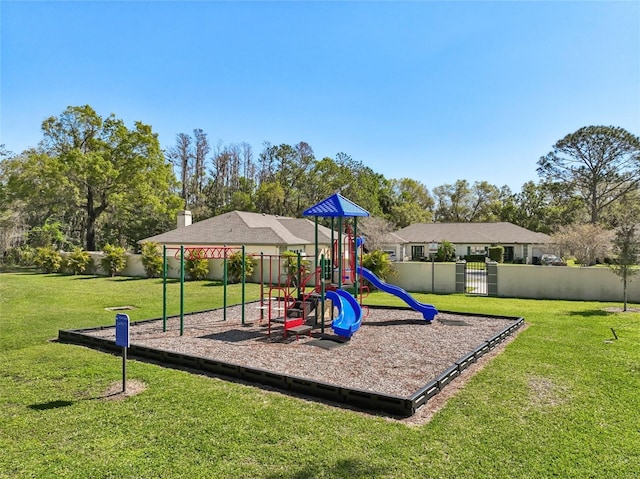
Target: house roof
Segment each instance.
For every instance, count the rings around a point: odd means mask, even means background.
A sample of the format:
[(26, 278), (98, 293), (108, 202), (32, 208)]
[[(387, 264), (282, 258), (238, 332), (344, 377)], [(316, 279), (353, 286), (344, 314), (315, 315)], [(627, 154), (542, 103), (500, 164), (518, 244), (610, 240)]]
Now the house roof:
[[(551, 238), (548, 234), (534, 232), (508, 222), (495, 222), (493, 223), (416, 223), (396, 231), (394, 235), (401, 238), (406, 243), (420, 243), (448, 241), (455, 244), (492, 244), (515, 243), (542, 244), (551, 242)], [(392, 242), (398, 242), (397, 238), (392, 236), (387, 239)]]
[[(315, 223), (307, 219), (294, 218), (239, 211), (232, 211), (201, 221), (141, 240), (140, 242), (152, 241), (162, 244), (219, 245), (302, 245), (315, 243)], [(323, 244), (331, 244), (331, 230), (318, 224), (318, 243)]]
[(335, 217), (354, 217), (359, 216), (368, 217), (370, 213), (338, 193), (336, 193), (304, 211), (302, 216)]

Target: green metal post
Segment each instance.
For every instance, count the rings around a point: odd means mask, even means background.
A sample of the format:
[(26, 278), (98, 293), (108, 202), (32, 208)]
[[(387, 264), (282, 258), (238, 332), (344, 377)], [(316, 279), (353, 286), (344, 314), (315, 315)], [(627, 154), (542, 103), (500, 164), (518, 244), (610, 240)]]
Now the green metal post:
[(301, 279), (302, 281), (301, 274), (301, 255), (299, 251), (297, 254), (297, 281), (298, 295), (298, 299), (302, 299), (301, 296)]
[(228, 269), (227, 260), (227, 249), (225, 244), (224, 250), (223, 271), (223, 321), (226, 321), (227, 305), (227, 284), (228, 278), (227, 267)]
[(338, 259), (339, 263), (338, 272), (339, 276), (338, 281), (338, 287), (342, 289), (343, 262), (343, 257), (342, 259), (343, 254), (342, 247), (342, 217), (338, 217)]
[(357, 300), (358, 296), (358, 276), (356, 273), (358, 264), (357, 247), (357, 217), (352, 218), (354, 222), (353, 237), (353, 245), (349, 247), (352, 249), (353, 258), (352, 265), (353, 270), (351, 274), (352, 274), (353, 280), (354, 296)]
[(336, 264), (336, 260), (334, 252), (335, 250), (334, 246), (335, 238), (335, 224), (334, 217), (331, 217), (331, 237), (330, 260), (330, 266), (331, 282), (333, 282), (333, 268), (334, 270)]
[[(324, 322), (325, 300), (325, 279), (323, 275), (321, 278), (321, 309), (320, 313), (321, 317), (321, 333), (324, 334)], [(323, 254), (320, 260), (320, 263), (323, 273), (325, 269), (325, 259)]]
[(318, 223), (318, 216), (314, 216), (315, 222), (315, 269), (316, 271), (319, 264), (319, 257), (318, 259), (319, 251), (319, 241), (318, 236), (319, 238)]
[(166, 245), (163, 245), (163, 332), (166, 332), (167, 328), (167, 268), (167, 249)]
[(242, 284), (241, 282), (242, 294), (241, 292), (242, 298), (242, 317), (241, 324), (244, 325), (245, 323), (245, 282), (246, 284), (245, 277), (246, 266), (245, 263), (245, 245), (242, 245)]
[(184, 245), (181, 245), (180, 250), (180, 336), (182, 336), (184, 331), (184, 282), (185, 278), (184, 255)]

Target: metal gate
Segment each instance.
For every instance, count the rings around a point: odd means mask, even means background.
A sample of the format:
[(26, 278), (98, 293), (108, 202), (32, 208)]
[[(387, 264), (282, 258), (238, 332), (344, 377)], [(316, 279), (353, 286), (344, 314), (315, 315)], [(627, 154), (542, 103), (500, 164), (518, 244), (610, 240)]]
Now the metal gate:
[(491, 262), (471, 262), (461, 261), (456, 264), (456, 292), (474, 295), (497, 296), (497, 263)]

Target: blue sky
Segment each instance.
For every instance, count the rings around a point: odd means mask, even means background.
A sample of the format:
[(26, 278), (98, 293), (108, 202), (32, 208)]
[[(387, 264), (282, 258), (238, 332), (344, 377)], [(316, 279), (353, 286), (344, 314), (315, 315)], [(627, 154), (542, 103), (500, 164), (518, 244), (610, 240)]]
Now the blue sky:
[(517, 192), (525, 181), (537, 180), (536, 163), (560, 138), (586, 125), (615, 125), (640, 135), (640, 2), (481, 1), (469, 2), (301, 2), (180, 2), (4, 1), (0, 2), (1, 27), (0, 142), (15, 153), (35, 145), (42, 138), (40, 127), (43, 118), (61, 113), (67, 106), (90, 104), (102, 117), (113, 113), (131, 126), (136, 119), (153, 126), (164, 149), (174, 145), (176, 134), (203, 128), (212, 143), (250, 143), (257, 158), (264, 142), (293, 144), (306, 140), (318, 159), (344, 152), (388, 178), (414, 177), (430, 188), (461, 179), (509, 186)]

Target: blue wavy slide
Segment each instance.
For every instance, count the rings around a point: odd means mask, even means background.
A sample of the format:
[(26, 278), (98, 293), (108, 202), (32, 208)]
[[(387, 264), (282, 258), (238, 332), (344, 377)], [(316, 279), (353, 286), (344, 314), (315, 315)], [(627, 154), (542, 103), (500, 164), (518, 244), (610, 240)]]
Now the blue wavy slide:
[(438, 313), (437, 309), (432, 305), (421, 303), (414, 299), (408, 292), (397, 286), (388, 284), (379, 278), (372, 272), (365, 268), (358, 266), (357, 269), (357, 273), (362, 276), (370, 282), (377, 288), (390, 294), (397, 296), (413, 309), (421, 313), (426, 321), (431, 322)]
[(333, 291), (327, 291), (325, 297), (332, 301), (333, 305), (338, 309), (338, 317), (332, 321), (332, 328), (337, 335), (350, 338), (360, 327), (362, 320), (362, 308), (355, 298), (347, 291), (340, 289)]

